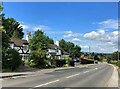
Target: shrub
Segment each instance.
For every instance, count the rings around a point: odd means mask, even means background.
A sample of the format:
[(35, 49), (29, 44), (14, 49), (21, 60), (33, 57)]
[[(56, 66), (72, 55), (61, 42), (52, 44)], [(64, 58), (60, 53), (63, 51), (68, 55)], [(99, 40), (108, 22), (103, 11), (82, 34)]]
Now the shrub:
[(116, 65), (120, 68), (120, 61), (117, 61)]
[(4, 55), (5, 58), (3, 58), (2, 63), (2, 68), (8, 70), (14, 71), (15, 70), (20, 66), (22, 62), (20, 54), (15, 50), (13, 49), (8, 49), (5, 53), (1, 54)]
[(46, 66), (46, 61), (45, 63), (46, 55), (46, 51), (41, 49), (41, 48), (38, 49), (31, 52), (31, 56), (30, 60), (31, 58), (30, 65), (31, 65), (35, 67), (41, 68)]
[(25, 65), (29, 65), (29, 61), (27, 60), (25, 60), (24, 63)]
[(69, 63), (72, 59), (69, 57), (65, 57), (64, 60), (65, 60), (68, 65)]
[(36, 65), (34, 61), (32, 60), (30, 60), (29, 65), (31, 67), (35, 67)]

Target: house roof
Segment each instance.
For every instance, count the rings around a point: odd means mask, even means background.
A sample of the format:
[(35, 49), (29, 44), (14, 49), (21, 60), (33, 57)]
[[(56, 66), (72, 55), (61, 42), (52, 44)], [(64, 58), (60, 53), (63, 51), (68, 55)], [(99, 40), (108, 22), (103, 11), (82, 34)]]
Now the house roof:
[(23, 40), (18, 38), (11, 38), (11, 43), (14, 43), (16, 47), (17, 46), (23, 46), (24, 44), (28, 44), (27, 40)]
[(50, 44), (50, 46), (49, 44), (50, 48), (54, 48), (52, 49), (57, 48), (62, 50), (62, 48), (54, 44)]

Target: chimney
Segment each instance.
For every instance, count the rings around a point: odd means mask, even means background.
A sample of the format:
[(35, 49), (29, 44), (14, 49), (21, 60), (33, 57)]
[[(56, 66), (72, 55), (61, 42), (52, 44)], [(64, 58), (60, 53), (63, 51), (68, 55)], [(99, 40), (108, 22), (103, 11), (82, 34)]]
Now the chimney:
[(57, 39), (55, 44), (58, 46), (59, 46), (59, 41)]
[(28, 32), (26, 36), (26, 40), (29, 42), (30, 39), (32, 39), (31, 34), (31, 32)]

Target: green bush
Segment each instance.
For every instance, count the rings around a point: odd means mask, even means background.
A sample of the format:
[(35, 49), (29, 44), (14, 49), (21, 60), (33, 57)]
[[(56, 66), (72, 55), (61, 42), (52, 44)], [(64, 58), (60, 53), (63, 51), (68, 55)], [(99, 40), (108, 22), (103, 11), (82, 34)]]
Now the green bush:
[(39, 49), (32, 51), (31, 50), (31, 55), (30, 60), (31, 58), (30, 65), (38, 68), (44, 68), (46, 65), (46, 61), (44, 60), (48, 59), (46, 57), (46, 51), (40, 48)]
[(29, 60), (25, 60), (24, 63), (25, 65), (29, 65)]
[(31, 67), (35, 67), (36, 65), (34, 61), (32, 60), (30, 60), (29, 65)]
[(67, 62), (65, 63), (69, 63), (72, 59), (69, 57), (65, 57), (64, 60)]
[(116, 64), (120, 69), (120, 62), (119, 60)]
[(2, 69), (6, 70), (4, 69), (13, 71), (16, 70), (21, 64), (22, 62), (21, 58), (22, 59), (20, 55), (16, 50), (12, 49), (8, 49), (8, 50), (2, 53), (3, 58), (4, 57), (2, 61)]
[(110, 63), (119, 67), (120, 69), (120, 61), (110, 61)]
[(107, 59), (107, 62), (110, 63), (111, 63), (111, 59)]

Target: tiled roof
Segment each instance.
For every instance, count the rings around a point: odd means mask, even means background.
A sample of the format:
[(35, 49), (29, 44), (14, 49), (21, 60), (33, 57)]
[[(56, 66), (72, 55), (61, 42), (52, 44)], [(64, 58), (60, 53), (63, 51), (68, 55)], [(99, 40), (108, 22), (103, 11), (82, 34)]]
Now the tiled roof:
[(11, 41), (11, 43), (14, 43), (16, 47), (17, 46), (23, 46), (23, 44), (28, 44), (27, 40), (22, 40), (18, 38), (12, 38)]

